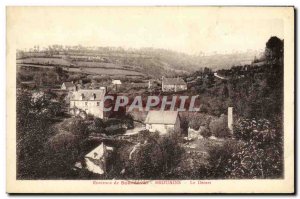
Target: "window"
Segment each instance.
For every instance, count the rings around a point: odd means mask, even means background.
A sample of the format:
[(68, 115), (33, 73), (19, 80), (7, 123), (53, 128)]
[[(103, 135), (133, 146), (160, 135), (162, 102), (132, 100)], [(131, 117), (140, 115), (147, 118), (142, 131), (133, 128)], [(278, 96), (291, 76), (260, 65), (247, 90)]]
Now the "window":
[(88, 102), (85, 102), (85, 106), (89, 105), (88, 104)]
[(100, 102), (97, 102), (97, 106), (100, 106)]

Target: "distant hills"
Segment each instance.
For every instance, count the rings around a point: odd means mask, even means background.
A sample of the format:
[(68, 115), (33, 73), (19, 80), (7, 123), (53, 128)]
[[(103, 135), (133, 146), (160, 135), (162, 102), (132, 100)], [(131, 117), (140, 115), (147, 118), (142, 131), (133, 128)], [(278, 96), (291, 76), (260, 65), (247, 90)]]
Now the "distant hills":
[(256, 57), (260, 57), (261, 53), (257, 51), (249, 51), (241, 53), (239, 52), (231, 54), (215, 54), (207, 56), (203, 55), (190, 55), (169, 50), (149, 48), (131, 49), (100, 47), (95, 47), (91, 48), (79, 46), (67, 47), (63, 47), (58, 45), (54, 45), (40, 51), (36, 49), (27, 52), (23, 51), (17, 51), (17, 64), (20, 65), (27, 66), (31, 64), (42, 67), (51, 66), (59, 66), (72, 68), (71, 71), (76, 72), (87, 73), (101, 75), (112, 75), (113, 70), (117, 75), (134, 76), (150, 76), (155, 77), (164, 75), (165, 76), (176, 76), (193, 72), (205, 67), (210, 68), (215, 71), (222, 69), (227, 69), (233, 66), (251, 64)]

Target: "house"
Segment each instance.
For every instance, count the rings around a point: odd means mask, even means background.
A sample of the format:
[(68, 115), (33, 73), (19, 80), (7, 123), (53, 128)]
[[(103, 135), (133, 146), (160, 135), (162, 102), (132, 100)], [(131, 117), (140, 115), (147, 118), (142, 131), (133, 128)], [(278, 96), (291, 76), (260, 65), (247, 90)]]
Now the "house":
[(121, 83), (122, 85), (121, 80), (112, 80), (113, 88), (115, 91), (118, 91), (118, 89), (121, 85)]
[(148, 89), (151, 89), (160, 87), (160, 84), (157, 80), (153, 79), (149, 79), (151, 80), (147, 80), (148, 85)]
[(85, 162), (85, 168), (89, 171), (101, 175), (106, 173), (107, 171), (107, 159), (109, 155), (109, 151), (111, 151), (114, 149), (111, 147), (107, 147), (103, 142), (95, 148), (87, 154), (86, 154), (84, 158)]
[(115, 85), (121, 85), (121, 83), (122, 85), (121, 80), (112, 80), (112, 84)]
[(161, 135), (167, 134), (170, 130), (172, 130), (177, 133), (181, 133), (180, 121), (180, 117), (179, 116), (178, 111), (160, 111), (153, 110), (149, 111), (145, 120), (146, 128), (148, 130), (151, 132), (155, 132), (156, 131), (160, 132)]
[(179, 78), (168, 78), (162, 77), (162, 91), (165, 92), (170, 92), (168, 91), (175, 92), (180, 91), (187, 90), (187, 86), (186, 82), (183, 79)]
[(61, 87), (61, 90), (76, 91), (76, 86), (72, 83), (74, 82), (64, 82)]
[(76, 109), (83, 111), (88, 115), (92, 115), (95, 117), (102, 118), (103, 120), (104, 114), (104, 109), (103, 111), (104, 105), (104, 97), (106, 93), (105, 87), (100, 89), (94, 89), (96, 90), (87, 89), (83, 89), (76, 91), (71, 94), (70, 101), (70, 111)]

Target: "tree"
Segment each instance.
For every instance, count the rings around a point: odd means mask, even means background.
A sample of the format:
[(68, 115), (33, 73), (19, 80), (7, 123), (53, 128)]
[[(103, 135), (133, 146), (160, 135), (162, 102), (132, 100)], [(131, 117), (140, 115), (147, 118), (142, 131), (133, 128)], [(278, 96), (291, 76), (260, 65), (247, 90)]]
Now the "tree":
[(284, 44), (282, 39), (281, 41), (278, 37), (274, 36), (267, 41), (266, 45), (265, 54), (267, 61), (277, 61), (281, 58), (283, 57), (283, 50)]
[(160, 177), (168, 176), (177, 165), (180, 161), (181, 157), (183, 153), (183, 150), (179, 144), (179, 140), (175, 134), (171, 132), (169, 136), (161, 137), (160, 138), (159, 133), (152, 133), (148, 131), (144, 131), (139, 134), (140, 143), (134, 154), (128, 169), (129, 169), (131, 174), (131, 178), (146, 179), (156, 179)]
[(51, 104), (50, 98), (46, 94), (42, 92), (30, 93), (30, 92), (21, 90), (17, 92), (17, 157), (17, 178), (31, 178), (29, 179), (41, 177), (43, 172), (42, 168), (39, 163), (44, 156), (44, 145), (51, 133), (49, 130), (52, 123), (52, 119), (54, 116), (50, 108)]
[(91, 124), (88, 125), (88, 129), (90, 133), (103, 133), (105, 126), (105, 125), (102, 119), (98, 118), (94, 118), (94, 119)]
[(231, 135), (231, 134), (227, 126), (227, 116), (225, 115), (221, 115), (220, 118), (213, 120), (210, 122), (209, 127), (210, 130), (215, 137), (224, 138), (230, 137)]
[(226, 84), (224, 84), (222, 92), (222, 95), (224, 98), (228, 98), (229, 96), (229, 90)]

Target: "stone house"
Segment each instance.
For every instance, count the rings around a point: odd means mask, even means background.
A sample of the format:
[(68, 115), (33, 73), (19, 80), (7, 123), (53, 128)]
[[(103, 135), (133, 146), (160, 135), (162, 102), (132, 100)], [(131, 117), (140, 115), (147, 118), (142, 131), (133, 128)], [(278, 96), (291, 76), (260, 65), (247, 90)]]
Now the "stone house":
[(180, 91), (187, 90), (187, 84), (183, 79), (179, 78), (168, 78), (162, 77), (162, 91), (165, 92), (175, 92)]
[(90, 89), (81, 89), (83, 90), (79, 90), (72, 93), (70, 99), (70, 110), (78, 109), (85, 112), (88, 115), (92, 115), (99, 118), (103, 119), (104, 117), (104, 98), (107, 90), (103, 89), (92, 90)]

